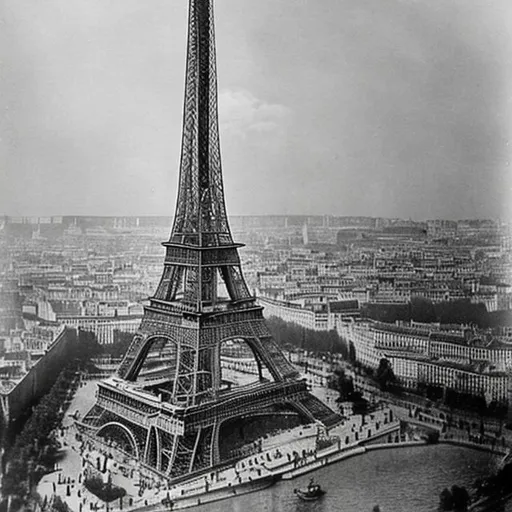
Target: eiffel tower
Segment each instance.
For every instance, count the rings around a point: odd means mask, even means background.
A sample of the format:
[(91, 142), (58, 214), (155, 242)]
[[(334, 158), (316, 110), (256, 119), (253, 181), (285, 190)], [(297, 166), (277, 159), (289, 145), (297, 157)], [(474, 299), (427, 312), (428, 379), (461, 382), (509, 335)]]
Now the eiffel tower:
[[(263, 318), (262, 307), (258, 306), (243, 277), (238, 249), (244, 245), (234, 242), (229, 228), (224, 197), (219, 140), (213, 0), (189, 0), (188, 40), (181, 158), (178, 196), (173, 228), (168, 242), (163, 243), (166, 251), (163, 273), (155, 294), (149, 300), (140, 326), (119, 367), (116, 375), (99, 383), (96, 403), (76, 426), (90, 443), (112, 446), (147, 470), (171, 481), (237, 460), (245, 447), (267, 434), (314, 422), (329, 428), (339, 423), (342, 418), (308, 392), (305, 383), (277, 346)], [(234, 387), (222, 377), (221, 349), (232, 344), (242, 347), (251, 355), (257, 376), (254, 382)]]

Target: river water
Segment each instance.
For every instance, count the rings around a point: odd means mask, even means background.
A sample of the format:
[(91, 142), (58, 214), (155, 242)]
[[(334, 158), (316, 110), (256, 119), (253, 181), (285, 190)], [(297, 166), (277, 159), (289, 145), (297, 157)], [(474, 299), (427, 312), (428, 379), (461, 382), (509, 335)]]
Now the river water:
[[(446, 487), (457, 485), (470, 488), (475, 479), (486, 475), (496, 467), (496, 459), (486, 452), (441, 444), (439, 445), (379, 450), (351, 458), (290, 481), (282, 481), (265, 490), (195, 508), (193, 512), (372, 512), (374, 506), (379, 504), (381, 512), (433, 512), (437, 510), (440, 492)], [(312, 475), (328, 493), (317, 502), (303, 502), (294, 495), (293, 488), (306, 486)], [(505, 512), (512, 512), (512, 507), (509, 502)]]

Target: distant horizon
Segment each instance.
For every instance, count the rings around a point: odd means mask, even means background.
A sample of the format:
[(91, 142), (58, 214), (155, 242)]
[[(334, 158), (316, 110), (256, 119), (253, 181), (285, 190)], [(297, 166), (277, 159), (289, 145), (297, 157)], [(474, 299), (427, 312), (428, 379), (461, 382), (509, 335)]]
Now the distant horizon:
[[(326, 217), (341, 218), (357, 218), (393, 220), (420, 223), (430, 221), (449, 221), (453, 222), (474, 221), (488, 221), (503, 222), (507, 223), (512, 222), (512, 219), (507, 219), (503, 217), (478, 217), (456, 218), (446, 218), (436, 217), (420, 219), (416, 219), (408, 217), (393, 217), (370, 215), (343, 215), (327, 213), (323, 214), (316, 214), (294, 213), (289, 214), (285, 213), (233, 214), (228, 213), (228, 218), (233, 217), (316, 217), (324, 218)], [(173, 218), (175, 215), (161, 214), (136, 214), (126, 215), (122, 214), (118, 215), (88, 214), (67, 214), (45, 215), (13, 215), (6, 213), (2, 213), (0, 218), (15, 219), (45, 219), (70, 218), (154, 218)]]

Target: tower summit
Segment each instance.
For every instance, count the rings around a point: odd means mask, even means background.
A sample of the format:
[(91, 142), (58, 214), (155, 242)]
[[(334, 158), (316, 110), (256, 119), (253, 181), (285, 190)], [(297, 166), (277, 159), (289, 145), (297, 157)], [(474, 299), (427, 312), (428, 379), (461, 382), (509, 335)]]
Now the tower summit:
[[(213, 0), (189, 0), (188, 40), (182, 142), (178, 196), (174, 221), (169, 241), (163, 243), (166, 250), (163, 273), (155, 294), (149, 300), (140, 326), (118, 369), (117, 375), (100, 383), (96, 403), (77, 426), (90, 443), (110, 446), (114, 456), (134, 459), (143, 469), (171, 480), (202, 471), (239, 458), (256, 441), (267, 434), (318, 421), (329, 427), (338, 423), (341, 418), (308, 392), (305, 384), (277, 346), (263, 318), (262, 309), (251, 295), (243, 277), (238, 250), (242, 245), (234, 243), (229, 227), (225, 206), (219, 141)], [(223, 376), (222, 355), (224, 348), (233, 346), (251, 360), (256, 373), (256, 382), (236, 387)]]

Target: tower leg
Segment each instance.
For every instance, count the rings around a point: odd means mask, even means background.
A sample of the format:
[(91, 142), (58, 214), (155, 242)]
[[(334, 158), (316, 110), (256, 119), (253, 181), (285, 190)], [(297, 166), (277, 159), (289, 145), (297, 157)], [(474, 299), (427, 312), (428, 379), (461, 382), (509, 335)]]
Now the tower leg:
[(197, 432), (196, 439), (194, 445), (190, 462), (189, 471), (190, 472), (192, 472), (197, 453), (197, 451), (199, 444), (201, 436), (202, 430), (200, 427)]
[(220, 424), (217, 420), (214, 425), (212, 430), (211, 449), (211, 462), (213, 466), (220, 463), (219, 439)]
[(174, 463), (176, 456), (177, 448), (179, 440), (179, 436), (174, 434), (173, 438), (172, 445), (169, 455), (169, 461), (168, 466), (166, 471), (166, 475), (170, 476), (171, 470), (174, 464)]

